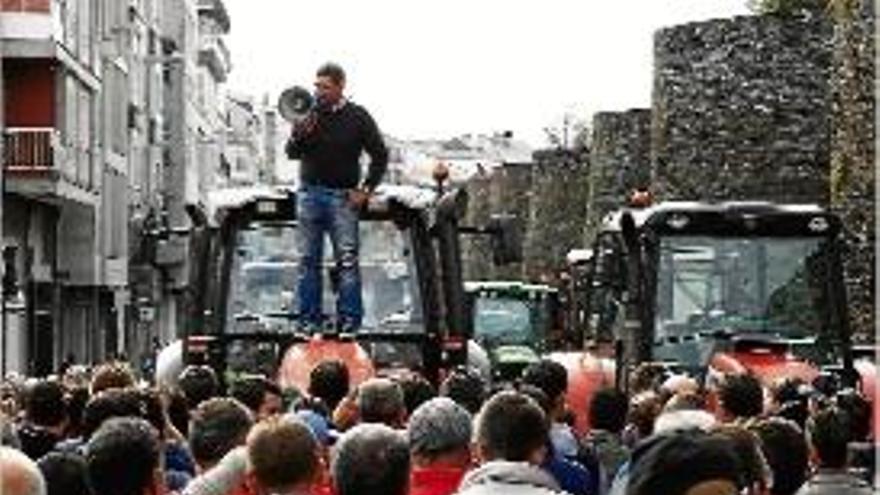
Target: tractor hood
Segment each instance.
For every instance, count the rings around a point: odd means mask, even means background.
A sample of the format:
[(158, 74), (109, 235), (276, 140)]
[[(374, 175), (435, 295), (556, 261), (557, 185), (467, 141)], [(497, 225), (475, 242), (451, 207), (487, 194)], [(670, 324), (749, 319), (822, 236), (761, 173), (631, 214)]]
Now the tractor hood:
[(748, 336), (741, 336), (733, 339), (730, 347), (713, 355), (709, 364), (715, 371), (723, 373), (738, 373), (749, 372), (753, 374), (766, 386), (770, 386), (779, 379), (786, 378), (799, 378), (810, 384), (819, 375), (819, 369), (814, 365), (794, 355), (791, 351), (791, 346), (789, 342), (783, 339), (759, 338), (752, 338)]

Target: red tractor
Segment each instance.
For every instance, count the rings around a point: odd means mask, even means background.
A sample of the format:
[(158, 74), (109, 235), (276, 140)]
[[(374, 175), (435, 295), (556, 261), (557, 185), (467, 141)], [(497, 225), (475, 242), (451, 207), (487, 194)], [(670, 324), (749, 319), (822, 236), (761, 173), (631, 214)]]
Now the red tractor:
[[(378, 372), (393, 373), (397, 370), (417, 370), (436, 383), (449, 367), (470, 363), (488, 373), (488, 363), (474, 363), (481, 354), (473, 351), (461, 272), (459, 240), (460, 232), (489, 233), (494, 241), (495, 260), (500, 263), (516, 261), (521, 255), (519, 224), (510, 217), (495, 217), (487, 228), (466, 228), (459, 225), (468, 201), (463, 190), (440, 191), (412, 186), (382, 185), (360, 218), (360, 263), (365, 313), (362, 326), (356, 334), (342, 335), (333, 328), (333, 315), (327, 315), (328, 327), (309, 336), (300, 332), (296, 312), (296, 282), (299, 259), (295, 190), (287, 188), (260, 188), (220, 191), (213, 197), (211, 230), (199, 238), (201, 255), (194, 279), (198, 281), (182, 353), (184, 363), (209, 363), (225, 381), (239, 374), (258, 373), (276, 377), (282, 387), (295, 386), (304, 391), (312, 368), (322, 359), (340, 359), (348, 365), (354, 385)], [(335, 308), (334, 268), (328, 245), (325, 258), (324, 308)]]
[[(569, 402), (578, 406), (586, 404), (596, 387), (616, 382), (625, 391), (631, 371), (640, 363), (659, 362), (708, 381), (722, 373), (752, 372), (768, 387), (779, 378), (798, 377), (809, 383), (823, 372), (835, 372), (845, 384), (860, 388), (874, 405), (876, 419), (876, 368), (872, 355), (855, 353), (851, 342), (841, 264), (842, 228), (839, 218), (813, 205), (780, 205), (762, 202), (719, 203), (667, 202), (640, 209), (624, 209), (607, 215), (592, 247), (589, 289), (589, 327), (584, 341), (590, 352), (555, 356), (570, 369)], [(579, 429), (585, 429), (588, 412), (577, 406)]]

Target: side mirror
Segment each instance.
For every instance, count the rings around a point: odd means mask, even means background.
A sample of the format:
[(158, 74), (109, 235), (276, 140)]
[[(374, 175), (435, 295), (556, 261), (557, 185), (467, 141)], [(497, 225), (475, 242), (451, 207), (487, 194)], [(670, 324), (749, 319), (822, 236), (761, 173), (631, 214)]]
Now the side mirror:
[(497, 214), (491, 216), (488, 227), (492, 235), (491, 244), (494, 264), (499, 265), (523, 262), (523, 231), (522, 223), (515, 215), (507, 214)]

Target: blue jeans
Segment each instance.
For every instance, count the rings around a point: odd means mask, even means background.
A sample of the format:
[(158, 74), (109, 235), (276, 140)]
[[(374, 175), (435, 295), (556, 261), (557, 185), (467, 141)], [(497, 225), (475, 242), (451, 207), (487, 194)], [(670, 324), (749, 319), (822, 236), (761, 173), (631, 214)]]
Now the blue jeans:
[(363, 314), (358, 252), (359, 248), (358, 213), (348, 202), (347, 190), (304, 184), (297, 193), (297, 212), (300, 261), (298, 276), (298, 305), (300, 326), (319, 326), (323, 325), (322, 298), (322, 287), (323, 277), (321, 265), (323, 259), (324, 233), (329, 235), (333, 251), (333, 256), (338, 278), (337, 311), (337, 324), (344, 330), (359, 330)]

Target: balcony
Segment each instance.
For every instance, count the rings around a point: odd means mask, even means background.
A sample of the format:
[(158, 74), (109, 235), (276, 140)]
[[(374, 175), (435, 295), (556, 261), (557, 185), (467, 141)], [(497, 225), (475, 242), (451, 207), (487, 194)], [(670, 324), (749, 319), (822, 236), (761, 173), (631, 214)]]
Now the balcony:
[(63, 145), (58, 131), (53, 128), (28, 127), (30, 128), (7, 128), (3, 137), (3, 163), (6, 182), (6, 192), (13, 192), (38, 199), (53, 200), (68, 200), (91, 205), (95, 204), (97, 196), (92, 190), (94, 185), (93, 168), (94, 151), (90, 149)]

